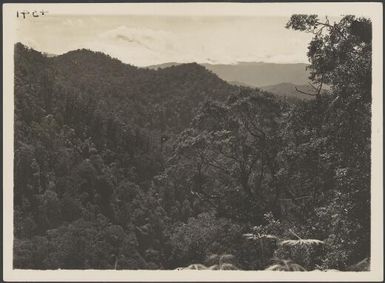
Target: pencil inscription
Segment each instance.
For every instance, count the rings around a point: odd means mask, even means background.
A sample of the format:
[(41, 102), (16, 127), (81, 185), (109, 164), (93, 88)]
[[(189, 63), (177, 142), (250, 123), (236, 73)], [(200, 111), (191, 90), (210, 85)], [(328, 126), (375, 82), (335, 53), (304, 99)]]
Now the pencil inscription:
[(25, 19), (29, 16), (30, 17), (40, 17), (45, 15), (49, 12), (44, 10), (39, 11), (35, 10), (31, 11), (25, 10), (21, 10), (23, 11), (18, 11), (16, 12), (16, 16), (17, 18), (21, 18)]

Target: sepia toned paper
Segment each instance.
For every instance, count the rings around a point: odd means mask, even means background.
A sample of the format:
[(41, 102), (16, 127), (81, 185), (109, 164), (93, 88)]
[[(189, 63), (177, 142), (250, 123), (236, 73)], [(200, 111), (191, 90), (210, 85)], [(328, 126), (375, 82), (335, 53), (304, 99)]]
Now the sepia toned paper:
[[(18, 4), (3, 4), (3, 177), (3, 268), (5, 281), (148, 281), (293, 281), (297, 282), (306, 281), (363, 281), (367, 282), (383, 280), (383, 164), (383, 134), (382, 129), (383, 109), (382, 54), (383, 30), (382, 5), (378, 3), (308, 3), (108, 3)], [(313, 38), (311, 34), (289, 31), (284, 26), (292, 14), (316, 14), (336, 21), (346, 14), (369, 18), (372, 22), (372, 67), (371, 180), (371, 246), (370, 271), (360, 272), (321, 272), (317, 271), (305, 272), (248, 271), (234, 270), (228, 271), (192, 270), (34, 270), (13, 268), (14, 214), (13, 186), (14, 182), (14, 45), (20, 42), (33, 49), (51, 56), (60, 55), (78, 49), (87, 49), (104, 53), (125, 63), (141, 68), (176, 62), (181, 64), (194, 62), (205, 65), (230, 65), (239, 62), (264, 62), (274, 64), (307, 64), (307, 44)], [(275, 85), (274, 77), (261, 76), (261, 86)], [(244, 84), (255, 82), (251, 80)]]

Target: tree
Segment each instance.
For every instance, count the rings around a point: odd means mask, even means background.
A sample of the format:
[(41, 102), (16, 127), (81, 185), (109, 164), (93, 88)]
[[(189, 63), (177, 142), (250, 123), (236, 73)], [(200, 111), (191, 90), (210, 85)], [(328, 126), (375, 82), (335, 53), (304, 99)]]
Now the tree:
[(205, 103), (193, 121), (192, 128), (182, 132), (176, 144), (175, 157), (170, 161), (178, 162), (176, 168), (185, 168), (184, 173), (189, 172), (190, 176), (186, 179), (192, 181), (187, 185), (194, 196), (201, 199), (228, 217), (237, 217), (243, 221), (249, 221), (251, 217), (259, 217), (259, 212), (273, 205), (275, 190), (274, 176), (277, 169), (276, 159), (280, 142), (278, 132), (278, 126), (280, 122), (281, 105), (272, 97), (266, 94), (246, 89), (242, 89), (238, 95), (230, 96), (226, 103), (214, 102)]
[[(371, 92), (371, 72), (372, 28), (370, 20), (365, 18), (357, 18), (351, 15), (344, 16), (339, 22), (330, 23), (329, 19), (326, 17), (324, 21), (320, 20), (317, 15), (293, 15), (285, 27), (301, 31), (312, 33), (315, 35), (309, 44), (307, 53), (310, 63), (310, 79), (322, 87), (323, 83), (331, 86), (333, 90), (334, 96), (337, 96), (336, 90), (345, 90), (354, 91), (363, 101), (370, 102)], [(320, 93), (318, 90), (317, 94), (319, 97)]]
[[(304, 183), (316, 174), (324, 177), (313, 183), (313, 187), (319, 191), (315, 208), (311, 213), (315, 213), (319, 216), (310, 217), (307, 227), (317, 233), (326, 232), (325, 237), (333, 250), (344, 256), (340, 258), (330, 250), (324, 261), (328, 267), (335, 266), (342, 268), (369, 255), (370, 251), (370, 134), (371, 116), (371, 24), (370, 20), (349, 15), (343, 17), (339, 22), (331, 24), (327, 17), (323, 22), (315, 15), (293, 15), (287, 24), (287, 28), (314, 33), (314, 37), (308, 46), (310, 77), (320, 90), (325, 83), (331, 89), (326, 95), (316, 91), (316, 101), (306, 103), (292, 112), (288, 125), (296, 130), (285, 136), (292, 141), (286, 150), (287, 169), (294, 165), (298, 156), (315, 158), (314, 172), (306, 175), (300, 168), (292, 170), (290, 175), (297, 173), (299, 183)], [(316, 151), (308, 151), (316, 145)], [(305, 118), (306, 111), (310, 114)], [(288, 180), (294, 180), (289, 175)], [(337, 218), (332, 217), (339, 214)]]

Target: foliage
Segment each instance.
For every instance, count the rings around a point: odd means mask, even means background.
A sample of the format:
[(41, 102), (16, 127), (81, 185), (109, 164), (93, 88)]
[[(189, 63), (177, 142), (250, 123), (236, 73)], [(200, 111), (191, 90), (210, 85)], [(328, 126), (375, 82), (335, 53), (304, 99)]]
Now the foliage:
[[(319, 235), (325, 240), (327, 249), (323, 262), (326, 267), (343, 269), (354, 262), (369, 256), (370, 230), (370, 158), (371, 84), (371, 23), (369, 19), (345, 16), (337, 23), (331, 24), (327, 18), (324, 22), (313, 16), (293, 15), (287, 26), (294, 29), (312, 31), (315, 35), (309, 46), (308, 56), (310, 61), (311, 79), (317, 84), (328, 84), (332, 90), (326, 96), (319, 95), (314, 102), (304, 104), (304, 110), (310, 111), (312, 104), (317, 107), (318, 114), (308, 118), (309, 124), (304, 127), (300, 121), (291, 120), (290, 127), (295, 125), (297, 135), (293, 133), (294, 148), (310, 148), (317, 144), (316, 150), (306, 153), (306, 158), (313, 156), (314, 172), (317, 172), (317, 178), (312, 180), (314, 209), (307, 214), (308, 219), (304, 227), (314, 235)], [(303, 173), (295, 178), (305, 184), (309, 178)], [(305, 156), (299, 152), (293, 156)], [(295, 118), (300, 112), (294, 113)]]
[[(104, 54), (87, 50), (78, 50), (50, 58), (20, 44), (15, 44), (14, 247), (14, 267), (36, 269), (174, 269), (179, 266), (186, 266), (190, 269), (265, 269), (277, 270), (350, 269), (358, 261), (370, 259), (371, 47), (371, 20), (347, 15), (335, 24), (314, 15), (293, 15), (287, 24), (287, 28), (315, 34), (308, 48), (309, 66), (314, 98), (290, 104), (258, 89), (231, 86), (198, 64), (184, 64), (159, 70), (140, 69), (123, 63)], [(271, 266), (273, 257), (279, 258), (281, 262)], [(369, 264), (364, 261), (358, 269), (367, 269)]]
[(265, 270), (270, 271), (305, 271), (307, 270), (300, 265), (292, 262), (288, 260), (280, 260), (280, 261), (272, 265), (265, 269)]
[[(239, 231), (240, 227), (226, 219), (218, 219), (211, 213), (203, 213), (194, 218), (190, 218), (187, 223), (183, 223), (177, 224), (171, 232), (171, 237), (170, 237), (172, 252), (172, 261), (180, 265), (186, 265), (192, 262), (203, 262), (209, 255), (223, 252), (227, 252), (231, 253), (236, 251), (236, 246), (240, 239)], [(218, 262), (219, 265), (220, 258)]]
[(183, 268), (184, 267), (177, 268), (177, 270), (239, 270), (239, 269), (235, 264), (235, 258), (233, 255), (229, 254), (217, 255), (219, 254), (211, 254), (206, 260), (206, 265), (200, 264), (192, 264), (188, 266)]

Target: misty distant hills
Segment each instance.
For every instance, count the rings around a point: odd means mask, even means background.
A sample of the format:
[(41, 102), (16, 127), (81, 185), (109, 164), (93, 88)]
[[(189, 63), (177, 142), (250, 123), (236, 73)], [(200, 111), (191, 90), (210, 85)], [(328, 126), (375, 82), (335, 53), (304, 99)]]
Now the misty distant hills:
[(228, 81), (235, 81), (254, 87), (258, 87), (278, 84), (286, 82), (298, 85), (306, 84), (308, 80), (308, 73), (306, 70), (306, 64), (281, 64), (257, 62), (245, 62), (232, 65), (218, 64), (202, 64), (208, 69), (212, 71), (222, 79)]
[[(296, 88), (301, 91), (309, 93), (314, 93), (314, 89), (309, 85), (298, 85), (290, 83), (284, 82), (285, 83), (281, 83), (272, 85), (257, 87), (258, 88), (265, 91), (275, 95), (275, 96), (283, 98), (284, 97), (291, 99), (291, 98), (303, 100), (307, 100), (313, 98), (311, 97), (313, 96), (304, 94), (296, 90)], [(229, 83), (236, 86), (243, 87), (256, 88), (247, 84), (235, 81), (229, 82)]]
[(309, 85), (297, 85), (290, 83), (279, 83), (281, 84), (277, 84), (268, 86), (259, 87), (263, 90), (274, 94), (281, 97), (294, 98), (300, 99), (303, 100), (312, 99), (312, 96), (301, 93), (300, 92), (296, 90), (296, 88), (301, 91), (309, 93), (313, 93), (315, 92), (313, 88)]
[[(306, 69), (307, 64), (300, 63), (294, 64), (282, 64), (258, 62), (241, 62), (236, 64), (206, 64), (208, 63), (201, 64), (209, 70), (213, 72), (225, 81), (239, 85), (254, 87), (270, 86), (283, 83), (289, 83), (297, 85), (307, 85), (309, 73)], [(160, 69), (177, 65), (179, 63), (171, 62), (158, 65), (149, 66), (146, 68), (155, 69)]]

